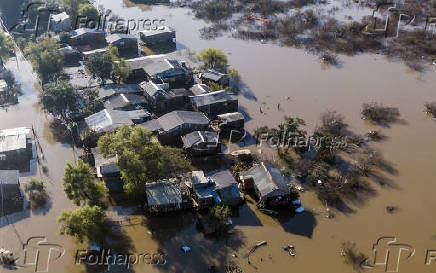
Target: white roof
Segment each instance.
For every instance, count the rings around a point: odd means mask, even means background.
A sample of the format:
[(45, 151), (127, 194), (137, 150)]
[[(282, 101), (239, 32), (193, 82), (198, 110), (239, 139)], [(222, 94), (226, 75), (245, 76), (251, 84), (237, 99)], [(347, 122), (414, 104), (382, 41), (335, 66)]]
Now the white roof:
[(58, 22), (62, 21), (66, 19), (69, 19), (70, 18), (68, 14), (65, 12), (63, 12), (58, 14), (52, 15), (51, 16), (52, 20)]
[(6, 81), (2, 79), (0, 79), (0, 92), (3, 92), (7, 90), (8, 88)]
[(20, 128), (8, 129), (0, 130), (0, 152), (4, 152), (22, 149), (25, 149), (27, 146), (27, 139), (30, 134), (31, 130), (31, 128), (25, 127), (18, 127)]
[(168, 26), (162, 26), (157, 29), (150, 29), (139, 31), (142, 33), (147, 36), (150, 36), (162, 33), (170, 33), (175, 32), (175, 30)]

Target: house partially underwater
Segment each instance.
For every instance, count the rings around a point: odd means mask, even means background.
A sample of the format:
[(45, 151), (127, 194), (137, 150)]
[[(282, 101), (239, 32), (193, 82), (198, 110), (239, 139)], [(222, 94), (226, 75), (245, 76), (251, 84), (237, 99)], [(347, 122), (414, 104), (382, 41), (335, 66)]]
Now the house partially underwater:
[(33, 138), (32, 129), (28, 127), (19, 127), (21, 128), (8, 129), (0, 130), (0, 159), (1, 169), (8, 170), (17, 170), (25, 172), (30, 170), (30, 162), (34, 157), (34, 143)]

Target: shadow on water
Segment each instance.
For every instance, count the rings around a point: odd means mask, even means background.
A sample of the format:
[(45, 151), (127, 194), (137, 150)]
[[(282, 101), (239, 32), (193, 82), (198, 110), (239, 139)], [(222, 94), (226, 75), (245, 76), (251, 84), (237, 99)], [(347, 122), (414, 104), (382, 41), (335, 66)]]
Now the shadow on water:
[(239, 94), (243, 96), (245, 98), (251, 101), (257, 102), (258, 100), (254, 93), (253, 92), (247, 84), (245, 84), (241, 79), (240, 83), (240, 87)]
[(247, 109), (243, 106), (239, 106), (238, 111), (242, 114), (243, 114), (245, 121), (246, 122), (248, 122), (252, 120), (252, 118), (250, 114), (248, 113)]
[(280, 215), (277, 219), (281, 224), (284, 230), (285, 231), (292, 234), (312, 238), (314, 229), (317, 225), (317, 221), (313, 212), (306, 210), (305, 212), (292, 216), (292, 214), (288, 213), (284, 216)]
[[(262, 224), (260, 220), (254, 212), (250, 206), (249, 206), (245, 203), (245, 204), (239, 207), (235, 212), (232, 219), (234, 225), (237, 226), (262, 226)], [(252, 201), (253, 200), (249, 199), (245, 202), (252, 202)]]

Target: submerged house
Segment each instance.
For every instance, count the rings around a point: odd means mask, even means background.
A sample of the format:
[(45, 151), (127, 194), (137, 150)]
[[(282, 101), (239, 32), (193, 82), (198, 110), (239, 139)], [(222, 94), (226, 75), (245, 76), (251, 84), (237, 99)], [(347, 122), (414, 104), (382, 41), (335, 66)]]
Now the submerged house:
[(106, 187), (112, 192), (123, 192), (124, 181), (122, 181), (120, 171), (117, 165), (118, 161), (118, 157), (111, 157), (105, 158), (96, 148), (92, 148), (92, 152), (94, 159), (97, 177), (101, 179), (105, 182)]
[(0, 165), (2, 169), (17, 169), (20, 171), (28, 171), (30, 167), (30, 162), (33, 158), (33, 150), (32, 129), (27, 127), (19, 127), (21, 128), (8, 129), (0, 130)]
[(290, 204), (290, 191), (287, 185), (286, 181), (284, 177), (278, 169), (267, 165), (262, 162), (261, 164), (256, 164), (250, 169), (246, 171), (241, 173), (241, 179), (244, 190), (248, 190), (253, 189), (260, 201), (267, 207), (272, 207), (277, 206), (286, 205)]
[(125, 125), (130, 126), (141, 123), (151, 118), (151, 114), (143, 110), (126, 111), (112, 110), (105, 109), (88, 117), (83, 120), (78, 126), (79, 135), (81, 136), (82, 140), (86, 137), (89, 132), (93, 132), (99, 134), (107, 133), (116, 131), (120, 127)]
[(220, 203), (221, 201), (218, 196), (218, 195), (215, 191), (215, 185), (214, 181), (210, 178), (206, 177), (205, 176), (203, 171), (192, 171), (192, 189), (194, 193), (194, 198), (197, 203), (197, 208), (202, 209), (207, 208), (212, 206), (216, 203)]
[(221, 152), (221, 144), (219, 141), (219, 137), (216, 132), (208, 131), (196, 131), (182, 136), (183, 148), (187, 151), (189, 155), (194, 156), (201, 156), (214, 155)]
[(141, 95), (137, 95), (133, 93), (122, 93), (120, 94), (116, 94), (112, 96), (108, 99), (106, 101), (104, 104), (105, 108), (111, 110), (118, 110), (127, 111), (141, 109), (146, 109), (148, 104), (147, 105), (147, 101), (145, 97)]
[(223, 170), (210, 175), (210, 177), (215, 183), (215, 189), (224, 205), (235, 206), (242, 204), (244, 200), (243, 196), (239, 190), (237, 181), (234, 178), (232, 174), (229, 170)]
[(234, 95), (229, 94), (227, 90), (223, 90), (200, 95), (191, 97), (192, 106), (195, 111), (202, 112), (206, 114), (210, 117), (216, 117), (217, 115), (234, 112), (238, 112), (238, 98)]
[(0, 208), (0, 214), (4, 213), (5, 214), (0, 216), (2, 216), (16, 212), (23, 211), (23, 201), (24, 199), (20, 189), (19, 176), (19, 170), (0, 170), (0, 188), (1, 194), (0, 199), (1, 197)]
[(50, 28), (53, 32), (57, 33), (62, 31), (69, 32), (71, 29), (72, 25), (72, 21), (70, 17), (66, 12), (61, 12), (63, 13), (56, 14), (52, 14), (50, 18)]
[(145, 96), (149, 105), (151, 111), (159, 115), (165, 114), (177, 110), (190, 110), (190, 101), (189, 97), (193, 94), (189, 90), (185, 89), (170, 89), (168, 84), (157, 84), (151, 81), (147, 82), (143, 82), (141, 85), (144, 91)]
[(147, 205), (146, 209), (148, 213), (152, 214), (156, 214), (174, 211), (178, 211), (182, 209), (183, 201), (181, 188), (179, 183), (167, 181), (162, 182), (148, 183), (146, 186), (146, 191)]
[(152, 132), (157, 133), (160, 141), (165, 144), (176, 144), (180, 142), (180, 137), (189, 133), (196, 131), (205, 131), (209, 124), (209, 120), (203, 113), (187, 111), (174, 111), (160, 117), (160, 118), (152, 120), (140, 125), (141, 127), (146, 129)]
[(177, 60), (163, 59), (158, 58), (154, 58), (143, 67), (146, 76), (146, 80), (158, 83), (168, 83), (171, 88), (186, 87), (192, 85), (193, 81), (194, 81), (192, 69), (186, 66), (185, 62)]
[(229, 86), (230, 82), (230, 80), (228, 74), (222, 73), (213, 69), (208, 69), (206, 72), (202, 73), (200, 73), (199, 78), (202, 82), (203, 83), (208, 84), (215, 83), (220, 85), (224, 87)]
[(148, 30), (144, 30), (140, 32), (139, 33), (140, 38), (143, 43), (147, 46), (165, 43), (175, 43), (176, 37), (176, 33), (174, 29), (170, 27), (166, 26), (161, 26), (154, 30), (152, 29)]
[(101, 48), (105, 46), (106, 46), (106, 32), (98, 29), (81, 28), (71, 31), (71, 36), (72, 34), (71, 41), (72, 45), (77, 46), (89, 46), (93, 48)]
[(229, 134), (232, 130), (238, 132), (242, 132), (244, 128), (245, 119), (242, 113), (236, 112), (232, 112), (234, 113), (227, 113), (219, 115), (217, 115), (217, 117), (216, 121), (220, 132), (225, 134)]
[(114, 34), (108, 35), (106, 38), (106, 42), (118, 48), (119, 52), (123, 53), (130, 52), (128, 53), (133, 53), (137, 55), (138, 51), (138, 42), (137, 37), (131, 34), (124, 34), (116, 33)]

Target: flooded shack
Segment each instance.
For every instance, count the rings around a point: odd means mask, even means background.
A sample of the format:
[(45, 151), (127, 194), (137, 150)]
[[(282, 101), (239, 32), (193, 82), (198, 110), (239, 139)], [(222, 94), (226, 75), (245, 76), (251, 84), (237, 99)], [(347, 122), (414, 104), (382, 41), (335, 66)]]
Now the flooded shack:
[(19, 170), (0, 170), (0, 178), (1, 194), (0, 211), (5, 215), (24, 210), (23, 209), (23, 196), (20, 189), (19, 174)]
[(247, 171), (241, 173), (241, 179), (244, 190), (254, 190), (255, 193), (260, 203), (266, 207), (283, 206), (290, 204), (290, 192), (287, 186), (285, 178), (277, 168), (266, 165), (264, 162), (255, 165)]
[(31, 128), (27, 127), (19, 127), (21, 128), (8, 129), (0, 130), (0, 153), (1, 169), (9, 169), (23, 171), (29, 171), (30, 166), (30, 162), (33, 158), (33, 141)]
[(148, 213), (153, 214), (158, 214), (181, 210), (183, 201), (182, 196), (182, 192), (179, 183), (168, 181), (158, 182), (150, 183), (146, 185), (146, 192), (147, 204), (146, 209)]
[(229, 94), (227, 90), (218, 91), (191, 97), (192, 105), (193, 109), (196, 111), (202, 112), (206, 114), (212, 118), (218, 115), (227, 113), (236, 112), (238, 111), (238, 98), (234, 95)]
[(195, 131), (186, 135), (182, 136), (183, 147), (187, 152), (191, 156), (205, 156), (214, 155), (221, 152), (221, 144), (219, 140), (218, 134), (216, 132), (206, 131)]
[(176, 41), (176, 31), (172, 28), (168, 26), (162, 26), (156, 29), (150, 29), (139, 32), (139, 35), (142, 42), (147, 46), (154, 46), (160, 44), (171, 43), (175, 43)]

